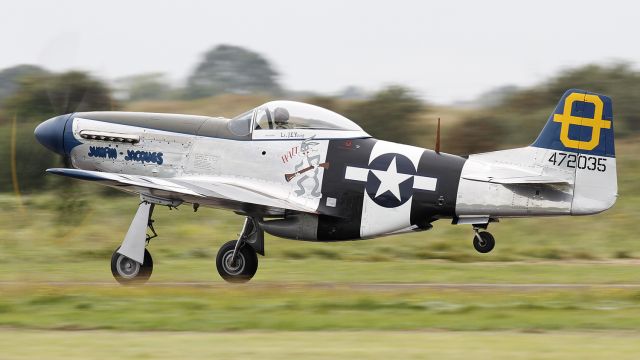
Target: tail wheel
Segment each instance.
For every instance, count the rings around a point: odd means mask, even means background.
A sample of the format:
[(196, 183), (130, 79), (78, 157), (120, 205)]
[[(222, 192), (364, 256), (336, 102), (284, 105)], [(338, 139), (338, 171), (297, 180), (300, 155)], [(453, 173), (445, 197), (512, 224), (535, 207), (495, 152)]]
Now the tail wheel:
[(239, 283), (248, 282), (256, 273), (258, 266), (258, 259), (257, 254), (251, 246), (245, 243), (241, 245), (237, 252), (235, 261), (233, 261), (233, 253), (237, 242), (235, 239), (224, 244), (220, 249), (216, 258), (216, 266), (219, 274), (226, 282)]
[(481, 231), (476, 233), (473, 240), (473, 245), (476, 250), (480, 253), (487, 253), (493, 250), (495, 246), (495, 240), (491, 233), (485, 231)]
[(147, 282), (151, 275), (153, 270), (153, 260), (149, 251), (145, 248), (143, 264), (140, 264), (133, 260), (117, 252), (118, 248), (113, 254), (111, 260), (111, 270), (114, 277), (119, 283), (124, 285), (139, 284), (143, 284)]

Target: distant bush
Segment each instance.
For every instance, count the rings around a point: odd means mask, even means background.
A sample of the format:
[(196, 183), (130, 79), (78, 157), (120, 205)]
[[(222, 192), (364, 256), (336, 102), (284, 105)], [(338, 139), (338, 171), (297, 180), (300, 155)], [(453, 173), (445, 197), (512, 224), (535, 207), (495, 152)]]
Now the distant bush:
[[(512, 91), (497, 104), (477, 111), (475, 115), (469, 115), (462, 124), (452, 131), (451, 137), (458, 142), (453, 152), (470, 153), (531, 144), (540, 132), (563, 94), (567, 89), (576, 88), (606, 95), (613, 99), (616, 136), (622, 137), (640, 133), (640, 102), (638, 97), (640, 93), (640, 72), (634, 70), (625, 62), (611, 65), (589, 65), (567, 70), (550, 79), (530, 88)], [(447, 145), (455, 142), (448, 140)]]
[(21, 121), (43, 121), (52, 116), (74, 112), (98, 110), (108, 110), (117, 109), (117, 105), (111, 96), (111, 91), (106, 84), (84, 72), (73, 71), (60, 74), (48, 74), (31, 76), (21, 79), (18, 90), (4, 102), (5, 112), (10, 115), (15, 113)]
[(277, 80), (278, 74), (268, 60), (258, 53), (249, 50), (241, 47), (229, 45), (219, 45), (206, 53), (201, 61), (188, 79), (185, 91), (185, 96), (190, 99), (206, 97), (227, 93), (244, 94), (254, 92), (279, 93), (281, 88)]
[(119, 95), (126, 98), (129, 101), (152, 100), (166, 100), (179, 97), (177, 95), (177, 91), (172, 88), (164, 74), (160, 73), (145, 73), (121, 78), (116, 81)]
[(0, 103), (2, 103), (5, 99), (10, 97), (18, 90), (21, 80), (26, 77), (30, 76), (47, 74), (47, 71), (37, 66), (31, 65), (17, 65), (0, 71)]
[[(19, 189), (26, 192), (39, 191), (52, 187), (67, 186), (72, 183), (44, 176), (44, 169), (52, 167), (60, 167), (63, 163), (62, 158), (41, 146), (32, 135), (37, 124), (53, 116), (79, 111), (118, 109), (118, 104), (112, 100), (110, 89), (101, 81), (85, 73), (76, 71), (59, 74), (42, 73), (21, 78), (18, 89), (3, 102), (3, 116), (0, 121), (0, 162), (4, 166), (0, 167), (0, 192), (12, 191), (13, 184), (11, 164), (15, 159)], [(12, 123), (14, 116), (17, 124), (15, 134), (15, 154), (12, 144)]]
[(421, 100), (417, 98), (411, 90), (405, 87), (399, 86), (390, 86), (376, 93), (370, 98), (366, 100), (355, 102), (350, 106), (345, 109), (343, 114), (355, 122), (371, 135), (376, 138), (390, 141), (407, 143), (411, 141), (415, 134), (416, 128), (414, 122), (416, 116), (421, 112), (425, 110), (426, 106)]
[(506, 124), (498, 119), (484, 114), (468, 118), (464, 124), (448, 134), (447, 138), (443, 140), (447, 145), (447, 150), (454, 153), (464, 155), (489, 151), (494, 150), (502, 144), (506, 142), (507, 128)]

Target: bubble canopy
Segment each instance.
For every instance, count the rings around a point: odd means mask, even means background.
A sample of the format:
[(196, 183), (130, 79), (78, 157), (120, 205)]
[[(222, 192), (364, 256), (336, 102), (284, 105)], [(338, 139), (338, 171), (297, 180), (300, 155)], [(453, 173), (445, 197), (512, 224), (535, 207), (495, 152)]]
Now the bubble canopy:
[(351, 131), (364, 131), (357, 124), (345, 117), (332, 111), (314, 105), (292, 101), (281, 101), (269, 102), (249, 111), (235, 117), (229, 122), (229, 128), (234, 134), (241, 135), (247, 134), (253, 129), (257, 131), (275, 129), (301, 129), (318, 130)]

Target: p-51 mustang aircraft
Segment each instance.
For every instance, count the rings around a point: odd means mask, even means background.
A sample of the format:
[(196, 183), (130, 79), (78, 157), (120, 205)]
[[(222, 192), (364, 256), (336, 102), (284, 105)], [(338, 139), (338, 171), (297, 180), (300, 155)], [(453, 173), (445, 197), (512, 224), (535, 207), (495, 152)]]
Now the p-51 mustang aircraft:
[(239, 238), (223, 245), (217, 254), (216, 267), (223, 279), (232, 282), (247, 282), (257, 271), (259, 254), (264, 255), (264, 232), (284, 238), (309, 241), (337, 241), (367, 239), (388, 235), (427, 230), (439, 219), (451, 219), (453, 224), (468, 224), (474, 229), (473, 245), (481, 254), (491, 251), (495, 244), (493, 236), (485, 230), (491, 222), (510, 217), (595, 214), (610, 208), (617, 199), (617, 184), (612, 105), (608, 97), (580, 90), (569, 90), (562, 97), (537, 139), (527, 147), (471, 155), (465, 157), (374, 139), (352, 121), (334, 112), (312, 105), (290, 101), (271, 101), (232, 119), (200, 116), (125, 112), (83, 112), (58, 116), (45, 121), (36, 128), (35, 136), (45, 147), (68, 158), (73, 167), (48, 169), (49, 173), (98, 183), (139, 195), (141, 202), (121, 245), (112, 255), (111, 268), (115, 279), (123, 284), (148, 280), (154, 264), (146, 246), (155, 233), (152, 217), (154, 205), (176, 207), (184, 203), (227, 209), (246, 217)]

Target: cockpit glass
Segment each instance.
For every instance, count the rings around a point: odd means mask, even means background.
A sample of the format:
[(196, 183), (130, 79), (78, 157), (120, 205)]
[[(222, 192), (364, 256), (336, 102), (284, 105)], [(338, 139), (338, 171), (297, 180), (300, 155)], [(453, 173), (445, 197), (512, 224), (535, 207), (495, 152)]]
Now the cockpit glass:
[(303, 129), (326, 130), (342, 130), (363, 131), (359, 126), (347, 118), (332, 111), (316, 106), (308, 104), (291, 101), (274, 101), (265, 104), (257, 108), (256, 115), (255, 130), (272, 129)]
[(244, 113), (233, 118), (229, 123), (228, 127), (231, 132), (235, 135), (240, 136), (247, 136), (250, 132), (251, 126), (251, 122), (253, 115), (253, 109)]
[(273, 122), (270, 118), (270, 114), (267, 108), (261, 107), (256, 110), (256, 120), (255, 125), (256, 123), (255, 129), (268, 129), (273, 128)]

